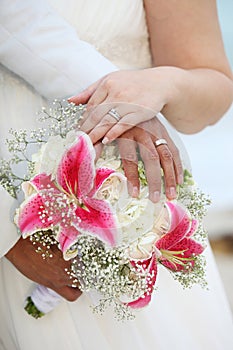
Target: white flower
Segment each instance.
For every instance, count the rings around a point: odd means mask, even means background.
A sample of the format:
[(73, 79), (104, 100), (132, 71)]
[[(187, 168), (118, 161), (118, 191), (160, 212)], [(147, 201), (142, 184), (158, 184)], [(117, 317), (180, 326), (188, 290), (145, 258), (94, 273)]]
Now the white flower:
[(52, 180), (54, 178), (59, 163), (64, 153), (64, 150), (69, 148), (74, 142), (77, 138), (77, 132), (73, 130), (67, 134), (65, 139), (59, 135), (55, 136), (51, 136), (46, 143), (40, 148), (39, 152), (32, 156), (32, 161), (35, 162), (35, 173), (45, 173), (52, 176)]
[(116, 210), (117, 218), (119, 223), (119, 227), (122, 233), (122, 243), (128, 244), (144, 234), (152, 230), (155, 221), (163, 205), (162, 203), (155, 204), (151, 202), (148, 198), (148, 189), (144, 188), (141, 192), (139, 198), (133, 198), (128, 195), (121, 196), (117, 204)]
[(160, 236), (155, 233), (150, 231), (141, 237), (136, 240), (136, 241), (132, 243), (128, 249), (128, 256), (132, 259), (137, 259), (142, 260), (150, 258), (152, 254), (156, 249), (156, 253), (159, 257), (161, 254), (157, 248), (155, 247), (155, 243), (159, 238)]
[(112, 204), (114, 206), (125, 193), (127, 190), (127, 181), (125, 176), (119, 173), (114, 173), (108, 177), (107, 180), (105, 180), (96, 193), (95, 197), (102, 200), (106, 200)]
[(97, 161), (96, 166), (99, 167), (105, 167), (110, 168), (116, 171), (122, 171), (121, 166), (121, 162), (120, 160), (115, 158), (116, 157), (111, 157), (113, 158), (107, 159), (99, 158)]
[(151, 231), (145, 233), (133, 242), (130, 245), (127, 251), (128, 255), (131, 259), (139, 259), (141, 260), (150, 258), (154, 251), (157, 257), (161, 255), (160, 251), (156, 248), (155, 243), (162, 235), (168, 232), (170, 225), (170, 220), (169, 213), (166, 206), (163, 206), (158, 214), (154, 216), (154, 221), (153, 226)]

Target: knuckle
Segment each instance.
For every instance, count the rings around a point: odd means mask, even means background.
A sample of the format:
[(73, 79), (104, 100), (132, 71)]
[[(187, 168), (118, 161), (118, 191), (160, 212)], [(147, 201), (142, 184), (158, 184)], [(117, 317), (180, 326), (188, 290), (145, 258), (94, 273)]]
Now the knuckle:
[(93, 123), (97, 123), (99, 120), (99, 115), (96, 113), (92, 113), (90, 116), (91, 120)]
[(153, 161), (151, 160), (155, 161), (159, 161), (159, 155), (157, 153), (150, 151), (152, 152), (148, 152), (147, 155), (146, 159), (150, 161)]
[(77, 300), (80, 295), (81, 294), (76, 292), (72, 292), (68, 294), (65, 296), (65, 299), (70, 302), (73, 302)]
[(166, 184), (170, 186), (174, 185), (175, 187), (175, 179), (173, 175), (168, 175), (164, 178), (166, 178)]
[(114, 93), (114, 97), (118, 100), (125, 100), (125, 93), (124, 92), (120, 90), (116, 90)]
[(183, 168), (182, 163), (178, 163), (177, 165), (176, 163), (176, 168), (179, 173), (182, 173), (183, 172)]
[(174, 145), (173, 150), (174, 151), (172, 151), (175, 157), (180, 158), (180, 153), (178, 148)]
[(127, 166), (130, 166), (132, 162), (133, 163), (136, 163), (137, 161), (137, 155), (134, 153), (126, 153), (122, 158), (123, 163)]
[(161, 185), (161, 177), (157, 176), (158, 177), (153, 176), (153, 177), (151, 176), (149, 177), (147, 178), (149, 179), (147, 179), (150, 186), (151, 187), (158, 189), (160, 189)]
[(110, 77), (106, 77), (103, 82), (102, 84), (105, 89), (110, 90), (113, 88), (114, 84), (114, 79)]
[(172, 155), (170, 151), (166, 148), (165, 148), (161, 150), (160, 156), (163, 161), (172, 161)]
[(160, 157), (159, 159), (159, 154), (153, 150), (149, 150), (151, 151), (143, 151), (142, 150), (141, 155), (144, 161), (151, 161), (151, 160), (155, 161), (159, 161)]
[(139, 182), (138, 176), (135, 176), (135, 174), (126, 173), (126, 176), (128, 180), (128, 182), (134, 185), (135, 184), (137, 185)]

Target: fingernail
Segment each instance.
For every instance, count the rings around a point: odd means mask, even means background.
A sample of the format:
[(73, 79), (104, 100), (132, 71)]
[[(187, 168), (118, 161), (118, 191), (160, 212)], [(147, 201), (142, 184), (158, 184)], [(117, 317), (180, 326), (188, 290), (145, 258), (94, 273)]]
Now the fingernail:
[(77, 96), (72, 96), (67, 99), (69, 100), (75, 98)]
[(170, 187), (169, 190), (169, 194), (171, 198), (176, 198), (176, 194), (177, 196), (176, 191), (175, 187)]
[(157, 203), (160, 199), (160, 192), (159, 191), (155, 191), (152, 195), (151, 198), (152, 202)]
[(102, 142), (104, 145), (108, 143), (110, 140), (109, 141), (108, 137), (104, 137), (102, 141)]
[(139, 193), (138, 188), (139, 187), (134, 186), (132, 192), (132, 197), (137, 198)]
[(184, 180), (183, 175), (184, 174), (180, 174), (178, 177), (178, 184), (182, 184)]

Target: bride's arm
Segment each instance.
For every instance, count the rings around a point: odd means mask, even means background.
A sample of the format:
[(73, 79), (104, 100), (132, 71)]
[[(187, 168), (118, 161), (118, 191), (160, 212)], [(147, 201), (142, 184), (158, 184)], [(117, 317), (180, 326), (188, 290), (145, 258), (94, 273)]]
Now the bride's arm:
[(100, 54), (89, 44), (79, 39), (74, 28), (70, 25), (49, 6), (46, 0), (14, 0), (10, 1), (4, 0), (0, 0), (0, 62), (10, 70), (20, 76), (28, 82), (42, 95), (48, 99), (59, 98), (69, 96), (82, 90), (95, 81), (108, 73), (117, 70), (113, 64)]
[(229, 107), (233, 99), (232, 74), (224, 49), (223, 43), (220, 30), (215, 0), (172, 0), (168, 1), (158, 0), (145, 0), (145, 6), (150, 39), (151, 49), (154, 66), (164, 70), (164, 74), (171, 73), (171, 77), (175, 80), (178, 91), (177, 97), (173, 104), (168, 102), (163, 108), (163, 112), (168, 120), (180, 131), (186, 133), (191, 133), (196, 132), (211, 124), (215, 123), (224, 113)]
[[(159, 0), (144, 0), (151, 43), (151, 48), (155, 67), (138, 71), (126, 71), (109, 74), (106, 78), (90, 87), (71, 101), (76, 102), (88, 100), (88, 113), (82, 125), (84, 131), (92, 130), (92, 137), (96, 140), (105, 136), (104, 141), (111, 141), (136, 124), (152, 118), (157, 113), (161, 111), (176, 129), (184, 133), (195, 133), (209, 125), (216, 123), (231, 105), (233, 97), (233, 88), (232, 73), (224, 51), (217, 15), (216, 2), (212, 0), (171, 0), (167, 1)], [(107, 125), (107, 113), (112, 108), (116, 108), (121, 118), (112, 128)], [(102, 103), (102, 107), (92, 108)], [(93, 127), (98, 124), (98, 128)]]

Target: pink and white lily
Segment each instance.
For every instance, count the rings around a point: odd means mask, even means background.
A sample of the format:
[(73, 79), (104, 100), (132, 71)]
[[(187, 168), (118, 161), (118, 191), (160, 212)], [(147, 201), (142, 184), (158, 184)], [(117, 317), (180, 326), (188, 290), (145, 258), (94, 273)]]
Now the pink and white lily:
[(87, 135), (81, 132), (75, 132), (75, 136), (73, 141), (69, 146), (65, 148), (54, 174), (49, 174), (42, 172), (30, 180), (24, 187), (28, 191), (29, 188), (33, 189), (33, 193), (21, 204), (15, 220), (24, 238), (38, 231), (51, 229), (57, 231), (57, 238), (65, 259), (69, 259), (78, 253), (75, 251), (69, 250), (77, 241), (80, 234), (88, 234), (93, 235), (111, 246), (117, 245), (118, 233), (116, 219), (111, 204), (105, 200), (97, 198), (98, 191), (106, 180), (115, 173), (117, 175), (114, 170), (106, 168), (95, 169), (95, 152), (91, 141)]
[(150, 254), (149, 258), (142, 260), (137, 260), (135, 259), (131, 262), (133, 266), (141, 266), (147, 274), (147, 290), (141, 297), (127, 304), (129, 306), (133, 308), (142, 308), (150, 303), (157, 276), (157, 262), (161, 263), (165, 267), (173, 271), (189, 271), (194, 267), (195, 261), (195, 257), (203, 252), (204, 248), (201, 244), (195, 241), (192, 237), (198, 226), (197, 220), (191, 219), (189, 213), (179, 205), (167, 201), (166, 206), (169, 213), (171, 222), (170, 227), (167, 233), (163, 234), (160, 238), (153, 241), (152, 253)]
[(193, 239), (191, 238), (198, 226), (197, 220), (191, 219), (189, 214), (182, 207), (171, 202), (168, 202), (167, 205), (171, 214), (171, 226), (169, 232), (161, 237), (155, 244), (156, 248), (160, 250), (161, 256), (159, 259), (160, 263), (171, 270), (176, 271), (181, 271), (185, 270), (192, 269), (195, 263), (195, 256), (201, 254), (204, 249), (202, 245)]

